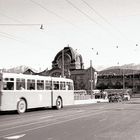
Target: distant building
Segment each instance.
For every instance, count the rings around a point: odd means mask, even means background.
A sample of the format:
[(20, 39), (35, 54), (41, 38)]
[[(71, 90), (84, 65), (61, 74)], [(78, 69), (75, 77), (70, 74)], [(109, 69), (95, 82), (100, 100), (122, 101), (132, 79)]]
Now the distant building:
[(111, 70), (99, 72), (98, 77), (96, 88), (103, 89), (121, 89), (125, 88), (125, 89), (129, 88), (133, 90), (133, 92), (140, 92), (140, 72), (135, 70), (125, 69), (111, 69)]

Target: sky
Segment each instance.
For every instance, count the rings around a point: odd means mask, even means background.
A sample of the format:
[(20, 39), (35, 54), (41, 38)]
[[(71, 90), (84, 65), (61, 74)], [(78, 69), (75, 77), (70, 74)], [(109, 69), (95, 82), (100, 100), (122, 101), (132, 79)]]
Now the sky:
[[(92, 66), (98, 70), (106, 67), (133, 63), (138, 64), (140, 63), (139, 55), (140, 51), (140, 0), (0, 0), (0, 53), (0, 68), (9, 68), (18, 66), (23, 65), (31, 67), (37, 70), (51, 69), (52, 62), (57, 53), (65, 47), (70, 46), (80, 54), (82, 55), (85, 69), (90, 66), (90, 60), (92, 60)], [(43, 30), (39, 28), (42, 23), (43, 27)]]

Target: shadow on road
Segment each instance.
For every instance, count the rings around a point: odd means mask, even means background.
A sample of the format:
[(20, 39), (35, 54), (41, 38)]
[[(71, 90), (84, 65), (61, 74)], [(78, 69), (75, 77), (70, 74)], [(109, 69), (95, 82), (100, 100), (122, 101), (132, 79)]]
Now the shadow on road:
[[(22, 114), (25, 114), (27, 112), (34, 112), (35, 110), (35, 112), (39, 111), (48, 110), (55, 110), (52, 108), (36, 108), (34, 109), (29, 109), (24, 113)], [(0, 115), (14, 115), (19, 113), (16, 111), (0, 111)]]

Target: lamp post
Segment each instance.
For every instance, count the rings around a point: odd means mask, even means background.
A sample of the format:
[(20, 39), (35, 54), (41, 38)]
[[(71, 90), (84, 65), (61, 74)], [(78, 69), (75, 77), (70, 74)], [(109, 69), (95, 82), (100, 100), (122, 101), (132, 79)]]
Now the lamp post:
[(92, 64), (92, 60), (90, 60), (90, 81), (91, 93), (91, 99), (93, 99), (93, 76), (92, 73), (93, 75)]
[[(90, 87), (91, 95), (91, 99), (93, 99), (93, 93), (95, 81), (95, 74), (93, 77), (93, 71), (92, 62), (92, 58), (90, 61)], [(99, 55), (98, 51), (97, 50), (96, 55)], [(91, 48), (93, 52), (94, 49), (95, 48)]]
[(62, 69), (61, 76), (64, 77), (64, 48), (62, 51), (62, 66), (61, 71)]

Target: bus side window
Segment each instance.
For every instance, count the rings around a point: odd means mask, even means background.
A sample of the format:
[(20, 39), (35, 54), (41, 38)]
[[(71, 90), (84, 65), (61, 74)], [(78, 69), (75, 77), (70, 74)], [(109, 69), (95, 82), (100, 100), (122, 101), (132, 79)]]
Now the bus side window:
[(66, 87), (65, 82), (60, 82), (60, 90), (66, 90)]
[(45, 81), (45, 90), (51, 90), (52, 89), (52, 85), (51, 81)]
[(5, 78), (4, 81), (5, 79), (4, 86), (4, 88), (3, 86), (4, 90), (14, 90), (14, 78)]
[(44, 90), (44, 81), (42, 80), (37, 80), (37, 90)]
[(35, 90), (35, 80), (28, 79), (27, 82), (27, 90)]
[(73, 84), (74, 83), (70, 82), (70, 90), (74, 90)]
[(70, 90), (70, 82), (68, 82), (66, 84), (67, 86), (67, 90)]
[(53, 84), (54, 90), (59, 90), (59, 81), (54, 81)]
[(25, 79), (23, 79), (17, 78), (16, 81), (16, 90), (24, 90), (25, 88)]
[(66, 83), (66, 90), (70, 89), (69, 88), (68, 83)]

